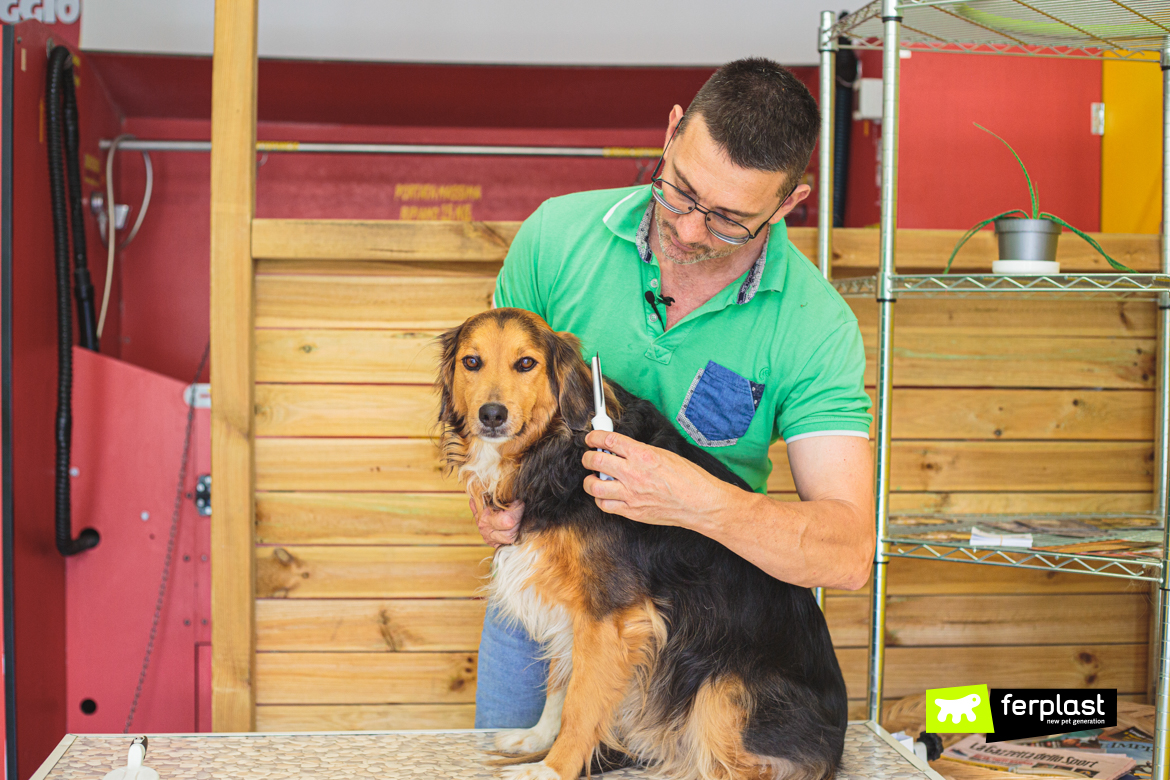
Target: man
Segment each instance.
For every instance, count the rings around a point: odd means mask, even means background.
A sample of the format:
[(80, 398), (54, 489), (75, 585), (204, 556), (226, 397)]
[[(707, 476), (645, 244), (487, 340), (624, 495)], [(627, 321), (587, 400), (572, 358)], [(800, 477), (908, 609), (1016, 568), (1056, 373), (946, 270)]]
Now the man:
[[(769, 60), (752, 58), (725, 65), (701, 89), (685, 113), (677, 104), (670, 113), (664, 151), (650, 186), (582, 193), (547, 200), (520, 228), (498, 278), (494, 305), (519, 307), (540, 314), (554, 329), (571, 331), (581, 338), (585, 354), (600, 353), (607, 376), (655, 404), (691, 441), (714, 454), (753, 488), (751, 493), (719, 481), (687, 460), (615, 433), (590, 432), (587, 444), (613, 453), (586, 452), (583, 466), (615, 477), (611, 482), (589, 475), (583, 485), (602, 510), (640, 522), (679, 525), (713, 538), (777, 578), (797, 585), (859, 589), (867, 582), (874, 546), (869, 400), (863, 388), (864, 350), (856, 319), (843, 300), (788, 240), (783, 218), (811, 192), (800, 180), (818, 138), (819, 116), (815, 100), (795, 77)], [(536, 646), (519, 627), (504, 625), (489, 609), (480, 646), (476, 727), (509, 728), (532, 726), (540, 716), (547, 673)], [(770, 443), (783, 437), (800, 502), (782, 502), (766, 496)], [(496, 547), (513, 542), (524, 506), (493, 512), (471, 505), (484, 541)]]

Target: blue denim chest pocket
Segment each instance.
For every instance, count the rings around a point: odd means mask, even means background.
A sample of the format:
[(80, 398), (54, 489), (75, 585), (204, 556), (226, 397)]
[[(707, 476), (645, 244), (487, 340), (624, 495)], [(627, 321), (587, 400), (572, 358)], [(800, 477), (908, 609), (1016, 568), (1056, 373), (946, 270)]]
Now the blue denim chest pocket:
[(700, 369), (692, 382), (676, 420), (698, 445), (705, 447), (732, 446), (746, 433), (762, 397), (765, 386), (749, 380), (713, 361), (709, 361), (704, 368)]

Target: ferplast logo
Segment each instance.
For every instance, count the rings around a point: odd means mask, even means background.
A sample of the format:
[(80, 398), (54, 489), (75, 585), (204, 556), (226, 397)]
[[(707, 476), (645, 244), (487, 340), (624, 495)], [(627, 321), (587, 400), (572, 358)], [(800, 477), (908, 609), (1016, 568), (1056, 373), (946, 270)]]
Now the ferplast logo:
[(969, 685), (955, 687), (927, 690), (925, 698), (926, 708), (925, 730), (930, 733), (990, 733), (995, 731), (991, 712), (989, 691), (987, 685)]
[(926, 690), (926, 712), (925, 730), (930, 733), (983, 733), (988, 743), (1055, 734), (1090, 728), (1110, 727), (1116, 725), (1117, 689), (989, 689), (985, 684)]
[(991, 689), (991, 707), (996, 726), (995, 734), (988, 734), (988, 741), (998, 741), (1115, 726), (1117, 711), (1117, 689)]

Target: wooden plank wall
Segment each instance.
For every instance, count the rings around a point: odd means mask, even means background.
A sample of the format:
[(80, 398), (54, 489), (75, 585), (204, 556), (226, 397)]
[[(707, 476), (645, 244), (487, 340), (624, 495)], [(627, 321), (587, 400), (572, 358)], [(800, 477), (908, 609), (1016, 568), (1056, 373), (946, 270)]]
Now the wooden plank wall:
[[(477, 644), (483, 605), (475, 596), (491, 551), (480, 542), (458, 487), (440, 474), (433, 442), (435, 335), (488, 306), (496, 271), (516, 225), (454, 225), (407, 228), (391, 223), (289, 223), (256, 219), (252, 242), (255, 256), (256, 726), (261, 730), (463, 727), (472, 725)], [(1152, 470), (1154, 311), (1149, 303), (949, 300), (897, 303), (893, 507), (968, 510), (1134, 510), (1149, 508)], [(1115, 687), (1126, 698), (1145, 700), (1149, 605), (1146, 589), (1113, 579), (895, 559), (891, 565), (886, 699), (940, 686), (979, 683), (1004, 686)], [(856, 717), (863, 716), (869, 602), (866, 593), (829, 592), (826, 610)], [(876, 231), (840, 231), (838, 268), (863, 268), (876, 257)], [(870, 351), (868, 382), (872, 382), (877, 309), (871, 299), (853, 302)], [(1132, 263), (1153, 263), (1155, 244), (1122, 237), (1110, 246)], [(795, 499), (782, 444), (777, 446), (770, 490), (779, 498)], [(927, 263), (958, 234), (906, 234)], [(1065, 255), (1066, 264), (1094, 267), (1092, 257)], [(793, 233), (811, 255), (812, 231)], [(991, 247), (975, 245), (974, 256), (985, 258)]]

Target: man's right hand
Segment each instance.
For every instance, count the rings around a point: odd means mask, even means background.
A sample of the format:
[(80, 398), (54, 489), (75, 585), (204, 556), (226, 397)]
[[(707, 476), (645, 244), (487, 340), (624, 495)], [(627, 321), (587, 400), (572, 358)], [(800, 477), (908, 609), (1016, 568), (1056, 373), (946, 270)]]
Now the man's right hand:
[(503, 510), (498, 511), (479, 506), (475, 499), (471, 497), (469, 504), (472, 513), (475, 518), (478, 530), (486, 543), (494, 548), (512, 544), (517, 536), (518, 528), (523, 512), (524, 504), (520, 502), (513, 503)]

